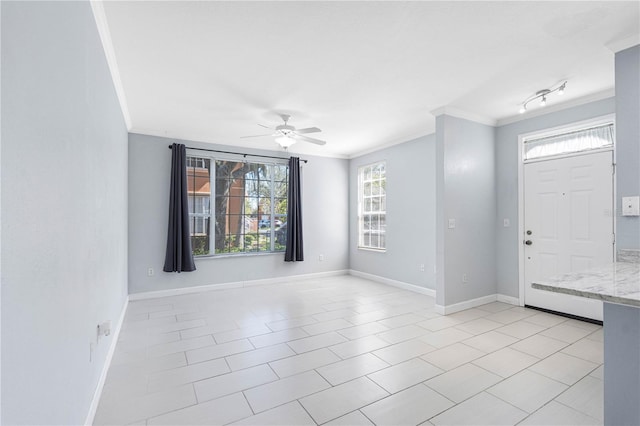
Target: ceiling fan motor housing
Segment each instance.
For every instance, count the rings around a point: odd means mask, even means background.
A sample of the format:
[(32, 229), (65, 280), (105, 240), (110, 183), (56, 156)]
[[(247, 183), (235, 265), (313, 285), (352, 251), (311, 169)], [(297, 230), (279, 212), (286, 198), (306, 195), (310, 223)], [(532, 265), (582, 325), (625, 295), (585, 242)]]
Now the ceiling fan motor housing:
[(280, 125), (275, 128), (276, 132), (277, 132), (285, 136), (286, 136), (294, 132), (296, 127), (288, 125), (284, 124), (285, 125)]

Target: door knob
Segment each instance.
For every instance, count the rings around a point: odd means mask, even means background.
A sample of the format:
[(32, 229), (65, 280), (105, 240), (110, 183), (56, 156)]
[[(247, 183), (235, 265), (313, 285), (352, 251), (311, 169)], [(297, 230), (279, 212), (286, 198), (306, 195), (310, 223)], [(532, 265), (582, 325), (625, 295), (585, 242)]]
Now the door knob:
[(527, 240), (526, 239), (525, 244), (530, 246), (531, 244), (532, 246), (532, 242), (531, 240)]

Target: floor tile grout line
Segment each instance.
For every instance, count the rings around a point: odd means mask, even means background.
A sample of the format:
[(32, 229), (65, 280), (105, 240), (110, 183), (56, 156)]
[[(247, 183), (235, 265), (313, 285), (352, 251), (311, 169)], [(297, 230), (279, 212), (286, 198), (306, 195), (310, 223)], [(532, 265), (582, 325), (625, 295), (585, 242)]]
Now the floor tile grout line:
[[(562, 402), (557, 400), (557, 396), (553, 401), (565, 407), (580, 413), (590, 418), (595, 420), (597, 422), (603, 422), (603, 420), (598, 419), (585, 412), (581, 411)], [(558, 397), (560, 396), (559, 394)]]
[[(496, 332), (500, 334), (504, 334), (517, 340), (509, 345), (498, 348), (490, 352), (486, 353), (482, 350), (479, 351), (485, 354), (481, 356), (486, 356), (490, 354), (498, 351), (507, 347), (527, 355), (531, 355), (525, 352), (512, 347), (510, 347), (530, 337), (532, 337), (547, 330), (563, 323), (559, 323), (551, 326), (545, 325), (545, 328), (538, 333), (536, 333), (533, 335), (522, 338), (508, 335), (508, 334), (497, 331), (497, 329), (501, 328), (520, 321), (524, 321), (530, 324), (534, 324), (539, 326), (542, 324), (537, 324), (533, 322), (529, 322), (525, 321), (530, 317), (524, 317), (511, 322), (506, 324), (502, 323), (501, 322), (502, 326), (495, 328)], [(432, 330), (425, 329), (425, 335), (407, 339), (403, 340), (393, 343), (386, 341), (385, 342), (389, 344), (384, 346), (383, 347), (364, 352), (356, 355), (347, 357), (348, 358), (343, 358), (339, 356), (340, 360), (324, 365), (323, 367), (351, 359), (357, 356), (360, 356), (366, 354), (371, 354), (377, 357), (373, 352), (377, 350), (402, 343), (411, 340), (416, 339), (420, 339), (433, 332)], [(404, 315), (413, 314), (418, 316), (422, 316), (417, 311), (407, 310), (409, 311), (394, 313), (393, 315), (380, 318), (376, 320), (373, 320), (362, 323), (353, 323), (353, 327), (361, 326), (367, 324), (375, 323), (379, 323), (388, 319), (398, 317)], [(588, 329), (585, 331), (589, 331), (589, 333), (583, 337), (579, 339), (572, 342), (563, 342), (566, 346), (541, 359), (537, 357), (539, 361), (531, 365), (535, 365), (539, 362), (558, 352), (561, 352), (572, 345), (584, 339), (586, 339), (590, 336), (600, 331), (599, 329), (595, 329), (589, 330)], [(456, 342), (453, 342), (443, 346), (434, 348), (434, 350), (424, 354), (402, 361), (402, 362), (406, 362), (412, 359), (419, 358), (431, 352), (434, 352), (438, 350), (444, 349), (452, 345), (457, 343), (462, 344), (473, 349), (478, 350), (477, 348), (464, 344), (467, 339)], [(460, 323), (455, 324), (436, 331), (443, 331), (448, 329), (455, 328), (461, 324), (472, 322), (475, 320), (489, 316), (498, 312), (485, 311), (486, 313), (482, 316), (467, 320)], [(410, 323), (395, 325), (388, 331), (392, 331), (404, 327), (411, 325), (416, 324), (416, 322), (409, 322)], [(363, 337), (374, 336), (380, 339), (385, 340), (377, 336), (384, 332), (379, 332), (377, 333), (373, 333), (370, 335), (364, 336), (360, 336), (355, 339), (349, 339), (348, 337), (346, 343), (356, 340)], [(579, 380), (581, 380), (592, 373), (602, 365), (596, 362), (597, 366)], [(271, 369), (275, 373), (270, 363), (277, 360), (269, 360), (271, 361), (266, 361), (256, 365), (257, 366), (261, 365), (268, 364)], [(426, 321), (430, 319), (440, 318), (443, 316), (427, 317), (423, 316), (423, 319), (417, 322)], [(259, 349), (270, 347), (280, 344), (285, 343), (285, 344), (290, 342), (284, 342), (272, 344), (258, 348)], [(328, 349), (334, 354), (336, 353), (332, 351), (330, 346), (326, 346), (320, 347), (312, 350)], [(365, 377), (374, 383), (368, 376), (374, 373), (369, 373), (369, 374), (357, 377), (351, 380), (356, 380), (360, 378)], [(297, 353), (281, 359), (285, 359), (291, 357), (301, 355), (312, 351), (306, 351), (299, 354)], [(165, 333), (177, 332), (180, 337), (180, 340), (182, 340), (182, 330), (175, 330), (176, 331), (165, 332)], [(219, 358), (224, 358), (226, 363), (227, 367), (230, 367), (227, 360), (227, 357), (235, 355), (236, 354), (231, 354)], [(576, 358), (584, 360), (582, 361), (593, 362), (590, 360), (582, 358), (569, 354), (564, 354)], [(263, 323), (264, 326), (270, 329), (271, 331), (262, 335), (267, 335), (276, 332), (265, 324), (267, 323)], [(333, 318), (322, 321), (318, 321), (317, 318), (315, 323), (320, 323), (334, 320), (339, 318)], [(250, 339), (250, 338), (255, 336), (250, 336), (246, 338), (250, 343), (256, 351), (256, 347)], [(389, 309), (393, 309), (397, 306), (401, 306), (401, 303), (389, 305)], [(335, 329), (330, 330), (340, 335), (339, 331), (345, 329), (339, 328)], [(487, 332), (479, 334), (469, 338), (470, 339), (488, 333), (493, 330), (488, 330)], [(326, 381), (326, 379), (316, 370), (321, 367), (316, 367), (315, 372)], [(399, 390), (394, 393), (389, 392), (385, 390), (389, 395), (393, 395), (399, 392), (406, 389)], [(393, 364), (386, 367), (382, 370), (401, 364), (400, 363)], [(499, 383), (513, 376), (513, 375), (506, 378), (502, 378)], [(513, 374), (517, 374), (524, 370), (528, 369), (529, 367), (528, 367)], [(360, 303), (361, 306), (365, 306), (369, 303)], [(182, 350), (183, 357), (186, 357), (186, 353)], [(406, 292), (394, 292), (390, 294), (404, 293)], [(248, 350), (239, 353), (239, 354), (252, 351)], [(463, 364), (461, 365), (472, 363), (473, 360)], [(146, 350), (147, 349), (156, 345), (147, 346)], [(175, 319), (174, 323), (177, 322), (177, 316), (173, 319)], [(200, 362), (212, 361), (210, 360), (204, 360)], [(379, 297), (377, 297), (377, 300), (383, 300)], [(422, 312), (424, 308), (420, 308), (420, 312)], [(445, 370), (442, 374), (451, 370)], [(380, 303), (375, 301), (370, 302), (373, 303)], [(347, 322), (351, 322), (343, 317)], [(556, 380), (552, 378), (548, 378), (554, 381)], [(349, 381), (342, 383), (343, 384), (348, 383)], [(509, 310), (506, 309), (499, 312)], [(552, 339), (552, 337), (544, 336)], [(293, 339), (291, 341), (297, 340), (299, 339)], [(250, 366), (246, 368), (250, 368), (254, 366)], [(340, 309), (337, 308), (333, 311)], [(287, 346), (292, 349), (288, 344)], [(218, 359), (218, 358), (215, 358), (211, 360)], [(358, 292), (353, 294), (359, 294)], [(332, 312), (331, 310), (326, 312)], [(580, 328), (579, 326), (574, 328)], [(324, 332), (319, 334), (325, 334)], [(242, 340), (241, 338), (236, 340)], [(196, 365), (196, 363), (190, 365)], [(148, 374), (147, 376), (147, 382), (148, 380)], [(598, 342), (597, 338), (595, 341)], [(172, 370), (173, 368), (167, 369)], [(302, 372), (296, 373), (301, 374)], [(568, 389), (571, 388), (572, 384)], [(174, 306), (172, 304), (172, 309)], [(149, 330), (147, 329), (145, 333)], [(282, 331), (281, 329), (277, 331)], [(171, 343), (170, 341), (166, 343)], [(331, 346), (336, 346), (335, 344)], [(166, 355), (171, 355), (170, 353)], [(235, 371), (240, 371), (239, 369)], [(429, 362), (424, 360), (422, 361)], [(584, 328), (581, 329), (586, 330)], [(162, 343), (158, 344), (161, 345)], [(184, 330), (188, 329), (183, 329)]]
[[(526, 410), (522, 408), (516, 406), (512, 403), (508, 401), (507, 401), (499, 396), (489, 392), (487, 391), (491, 388), (487, 388), (482, 392), (485, 392), (492, 396), (509, 405), (527, 414), (527, 417), (532, 414), (536, 412), (540, 409), (545, 405), (554, 400), (556, 398), (552, 398), (540, 407), (530, 413)], [(500, 382), (490, 387), (493, 387), (497, 385), (502, 382)], [(558, 395), (555, 397), (559, 396), (559, 393)], [(514, 376), (509, 376), (512, 377)], [(567, 389), (569, 388), (568, 386)]]

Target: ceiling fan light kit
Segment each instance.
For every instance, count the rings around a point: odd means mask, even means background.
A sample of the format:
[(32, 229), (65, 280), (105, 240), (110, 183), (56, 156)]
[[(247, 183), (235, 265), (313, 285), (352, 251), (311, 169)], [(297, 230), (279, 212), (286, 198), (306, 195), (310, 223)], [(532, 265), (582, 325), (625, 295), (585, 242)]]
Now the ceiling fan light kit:
[(526, 99), (522, 104), (519, 111), (521, 114), (526, 112), (528, 109), (528, 104), (540, 98), (540, 106), (542, 107), (546, 106), (547, 102), (547, 96), (555, 92), (560, 96), (563, 95), (566, 87), (567, 82), (566, 80), (561, 83), (551, 88), (539, 90), (533, 95)]
[(275, 140), (282, 148), (286, 150), (292, 145), (297, 142), (296, 141), (296, 140), (288, 136), (280, 136), (275, 138)]
[[(301, 129), (296, 129), (295, 127), (288, 124), (290, 116), (286, 114), (281, 114), (280, 116), (285, 123), (277, 126), (272, 130), (276, 131), (272, 134), (268, 134), (248, 136), (243, 136), (242, 138), (262, 137), (269, 136), (274, 137), (276, 142), (286, 151), (290, 146), (299, 141), (310, 142), (321, 146), (326, 144), (326, 141), (321, 140), (302, 135), (302, 134), (321, 132), (321, 129), (316, 127), (312, 127)], [(271, 127), (260, 124), (258, 124), (259, 126), (271, 129)]]

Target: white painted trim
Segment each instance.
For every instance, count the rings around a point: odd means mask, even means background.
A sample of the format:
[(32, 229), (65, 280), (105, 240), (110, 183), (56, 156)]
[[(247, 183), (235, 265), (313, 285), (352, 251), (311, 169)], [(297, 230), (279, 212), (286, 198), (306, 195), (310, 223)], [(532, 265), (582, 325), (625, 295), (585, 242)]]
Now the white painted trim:
[[(522, 141), (547, 137), (561, 133), (568, 133), (586, 128), (615, 123), (615, 114), (609, 114), (558, 126), (538, 130), (518, 135), (522, 137)], [(520, 149), (520, 153), (522, 153), (522, 149)], [(615, 128), (614, 130), (614, 136), (615, 134)]]
[(431, 111), (431, 114), (435, 117), (442, 115), (447, 115), (459, 118), (468, 120), (482, 124), (495, 127), (499, 122), (495, 119), (471, 112), (465, 111), (455, 107), (448, 106), (444, 106)]
[(519, 298), (505, 295), (501, 294), (497, 294), (497, 301), (500, 302), (509, 304), (517, 306), (524, 306), (520, 302)]
[(611, 88), (603, 91), (570, 100), (566, 102), (550, 105), (543, 108), (539, 108), (528, 111), (523, 114), (519, 114), (497, 120), (498, 127), (517, 122), (567, 109), (597, 101), (610, 98), (615, 97), (615, 89)]
[(634, 34), (634, 35), (621, 39), (616, 40), (606, 44), (606, 47), (612, 51), (613, 53), (617, 53), (621, 51), (635, 46), (640, 45), (640, 37), (638, 34)]
[(435, 309), (436, 313), (443, 315), (447, 315), (479, 306), (497, 301), (497, 297), (496, 293), (491, 295), (485, 296), (450, 305), (445, 306), (436, 304)]
[(435, 133), (434, 132), (407, 139), (396, 140), (378, 145), (374, 147), (363, 149), (365, 150), (358, 151), (348, 155), (347, 159), (355, 159), (359, 157), (373, 153), (396, 146), (401, 144), (413, 142), (419, 139), (433, 135), (435, 138)]
[(115, 329), (111, 336), (111, 342), (103, 367), (96, 389), (94, 393), (84, 425), (89, 426), (93, 424), (106, 379), (108, 371), (110, 367), (122, 327), (130, 298), (127, 296)]
[(436, 293), (434, 289), (419, 286), (412, 284), (407, 283), (372, 274), (371, 274), (351, 269), (349, 271), (349, 275), (355, 276), (395, 287), (429, 296), (435, 298)]
[(125, 123), (129, 132), (132, 128), (132, 124), (124, 89), (120, 75), (112, 40), (109, 29), (106, 16), (104, 9), (104, 5), (102, 0), (91, 0), (90, 2), (94, 17), (110, 71), (113, 82)]
[(216, 290), (221, 290), (235, 288), (239, 288), (255, 286), (294, 282), (302, 280), (313, 279), (343, 275), (348, 273), (347, 269), (334, 271), (297, 275), (283, 277), (243, 281), (207, 285), (179, 288), (155, 291), (136, 293), (128, 295), (130, 301), (144, 300), (170, 296), (174, 296), (198, 293)]
[(526, 135), (518, 135), (518, 145), (517, 149), (518, 159), (518, 178), (518, 232), (517, 236), (518, 254), (518, 274), (519, 304), (523, 307), (525, 303), (524, 264), (524, 246), (523, 242), (525, 233), (524, 226), (524, 163), (523, 159), (524, 141)]

